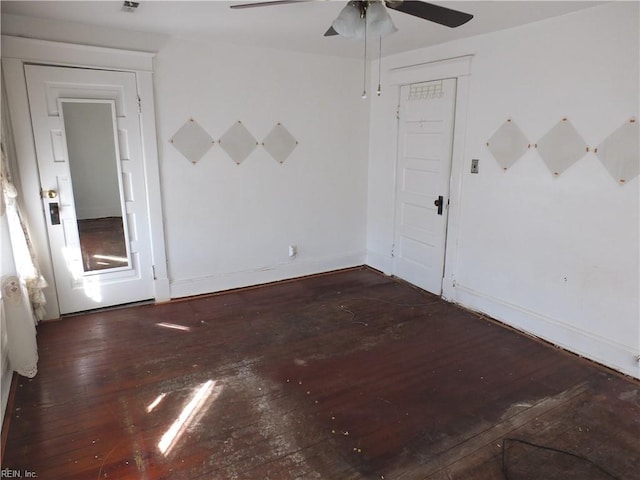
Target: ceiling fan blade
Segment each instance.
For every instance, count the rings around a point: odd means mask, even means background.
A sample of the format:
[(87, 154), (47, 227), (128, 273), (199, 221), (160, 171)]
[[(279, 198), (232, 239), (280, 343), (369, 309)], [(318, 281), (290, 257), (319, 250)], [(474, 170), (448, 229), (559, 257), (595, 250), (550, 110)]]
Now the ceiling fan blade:
[(412, 0), (407, 0), (399, 2), (391, 0), (386, 2), (388, 8), (453, 28), (463, 25), (473, 18), (473, 15), (433, 4), (425, 2)]
[(269, 0), (271, 1), (266, 1), (250, 3), (240, 4), (230, 6), (231, 9), (241, 9), (258, 7), (278, 5), (287, 4), (301, 3), (310, 1), (314, 0)]
[(332, 25), (325, 33), (324, 35), (325, 37), (329, 36), (333, 36), (338, 35), (338, 32), (336, 32)]

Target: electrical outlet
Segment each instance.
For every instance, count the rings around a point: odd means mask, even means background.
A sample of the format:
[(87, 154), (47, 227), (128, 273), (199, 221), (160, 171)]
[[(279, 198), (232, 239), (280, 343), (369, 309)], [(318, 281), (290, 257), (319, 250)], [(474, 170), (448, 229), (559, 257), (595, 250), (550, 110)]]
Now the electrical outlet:
[(289, 255), (289, 257), (293, 258), (294, 257), (297, 255), (297, 245), (289, 245), (288, 251)]
[(479, 172), (479, 159), (472, 159), (470, 173), (474, 174), (478, 174)]

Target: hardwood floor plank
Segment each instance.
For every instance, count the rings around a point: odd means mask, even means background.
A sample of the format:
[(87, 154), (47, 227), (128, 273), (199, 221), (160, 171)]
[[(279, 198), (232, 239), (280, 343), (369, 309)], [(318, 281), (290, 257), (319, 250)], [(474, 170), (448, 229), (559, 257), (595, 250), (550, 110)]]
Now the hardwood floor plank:
[[(18, 381), (2, 467), (34, 471), (40, 478), (51, 479), (279, 479), (491, 479), (502, 478), (502, 444), (509, 436), (585, 456), (622, 479), (635, 479), (640, 458), (640, 383), (606, 371), (572, 355), (519, 334), (404, 283), (363, 268), (159, 305), (145, 305), (76, 316), (38, 326), (39, 376)], [(511, 459), (518, 474), (527, 473), (526, 454), (543, 458), (565, 475), (569, 464), (565, 457), (513, 448)], [(597, 469), (579, 465), (582, 480), (599, 480)]]

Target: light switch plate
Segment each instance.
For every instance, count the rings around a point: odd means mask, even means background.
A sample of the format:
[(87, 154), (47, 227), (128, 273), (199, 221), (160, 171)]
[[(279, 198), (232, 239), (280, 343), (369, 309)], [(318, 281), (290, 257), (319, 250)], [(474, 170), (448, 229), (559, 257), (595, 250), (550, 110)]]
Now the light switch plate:
[(479, 172), (479, 159), (472, 159), (470, 173), (474, 174), (478, 174)]

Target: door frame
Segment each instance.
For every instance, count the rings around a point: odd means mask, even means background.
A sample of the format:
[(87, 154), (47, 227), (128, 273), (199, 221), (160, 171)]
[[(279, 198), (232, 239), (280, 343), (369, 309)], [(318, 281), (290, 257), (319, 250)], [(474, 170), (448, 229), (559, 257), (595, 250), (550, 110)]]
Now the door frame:
[[(399, 105), (401, 87), (407, 85), (452, 78), (457, 79), (457, 88), (454, 109), (454, 124), (449, 185), (449, 196), (448, 215), (445, 230), (445, 245), (444, 272), (442, 284), (442, 297), (449, 300), (455, 298), (457, 251), (461, 210), (460, 204), (464, 169), (465, 138), (471, 69), (473, 54), (458, 57), (408, 66), (389, 69), (390, 85), (396, 90), (397, 100)], [(398, 158), (396, 149), (396, 153), (394, 169), (394, 206), (392, 224), (394, 239), (396, 221), (395, 204), (397, 197), (397, 177)], [(399, 118), (396, 124), (396, 135), (399, 130)]]
[(71, 67), (132, 72), (136, 74), (137, 89), (142, 103), (140, 118), (144, 172), (149, 213), (150, 245), (154, 277), (153, 284), (155, 302), (170, 301), (170, 294), (164, 235), (164, 228), (155, 118), (152, 74), (154, 53), (122, 50), (55, 42), (2, 35), (2, 73), (8, 97), (8, 108), (15, 141), (17, 176), (16, 182), (20, 187), (22, 204), (25, 209), (33, 244), (41, 271), (49, 285), (43, 290), (47, 301), (46, 319), (55, 319), (60, 317), (51, 253), (49, 248), (45, 214), (40, 197), (40, 184), (28, 98), (24, 65), (32, 63), (48, 66)]

